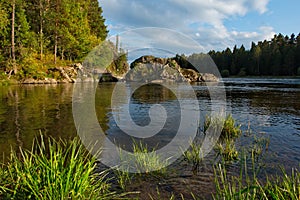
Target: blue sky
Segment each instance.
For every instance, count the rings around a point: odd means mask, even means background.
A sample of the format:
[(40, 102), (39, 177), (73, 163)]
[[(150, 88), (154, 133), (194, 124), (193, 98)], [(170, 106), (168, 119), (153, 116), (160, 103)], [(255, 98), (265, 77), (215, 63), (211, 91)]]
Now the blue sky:
[(266, 39), (270, 39), (276, 33), (280, 33), (289, 35), (294, 32), (297, 36), (300, 31), (300, 0), (202, 0), (100, 0), (100, 4), (103, 9), (103, 15), (111, 35), (119, 34), (125, 31), (137, 28), (152, 27), (167, 28), (184, 34), (200, 44), (206, 52), (213, 49), (217, 50), (221, 50), (227, 47), (232, 48), (235, 44), (239, 45), (244, 44), (248, 49), (252, 41), (256, 42)]

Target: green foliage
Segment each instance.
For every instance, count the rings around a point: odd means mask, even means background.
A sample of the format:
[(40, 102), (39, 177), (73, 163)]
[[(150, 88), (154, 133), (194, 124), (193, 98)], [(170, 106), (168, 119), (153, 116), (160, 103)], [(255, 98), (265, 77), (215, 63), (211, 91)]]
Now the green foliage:
[[(90, 0), (86, 1), (82, 0), (75, 1), (69, 0), (63, 0), (59, 1), (55, 0), (43, 0), (27, 1), (15, 0), (15, 42), (16, 60), (18, 64), (18, 71), (17, 78), (25, 78), (32, 75), (35, 68), (38, 72), (33, 76), (38, 79), (47, 75), (41, 73), (41, 66), (59, 65), (61, 60), (78, 61), (82, 61), (89, 52), (102, 41), (106, 39), (108, 32), (105, 25), (105, 21), (102, 15), (102, 10), (97, 0)], [(12, 1), (6, 0), (0, 0), (0, 68), (8, 72), (12, 70), (11, 61), (11, 46), (12, 30), (11, 26), (12, 6)], [(51, 54), (54, 56), (50, 62), (44, 58)], [(28, 66), (28, 61), (33, 62), (32, 66)], [(37, 54), (40, 56), (32, 56), (32, 54)], [(47, 73), (44, 69), (43, 73)], [(22, 66), (25, 62), (25, 67)]]
[(232, 52), (228, 48), (224, 51), (210, 51), (209, 54), (215, 62), (218, 67), (219, 71), (230, 70), (230, 75), (244, 76), (245, 74), (250, 75), (277, 75), (292, 76), (297, 75), (297, 69), (300, 59), (299, 60), (300, 52), (300, 33), (296, 38), (294, 34), (290, 36), (285, 36), (285, 37), (281, 34), (276, 35), (269, 41), (261, 41), (256, 44), (253, 42), (249, 50), (245, 50), (243, 45), (239, 48), (236, 46), (234, 47)]
[(238, 151), (236, 150), (235, 143), (235, 139), (239, 137), (242, 133), (241, 129), (241, 125), (236, 125), (236, 121), (232, 116), (231, 114), (226, 116), (226, 118), (220, 117), (219, 116), (213, 117), (206, 116), (206, 119), (204, 123), (204, 133), (206, 133), (209, 129), (216, 130), (221, 130), (221, 133), (218, 141), (215, 147), (215, 151), (217, 155), (217, 156), (221, 156), (225, 161), (230, 161), (237, 160), (238, 156)]
[[(145, 174), (150, 175), (155, 175), (162, 176), (166, 174), (166, 168), (162, 168), (162, 166), (167, 166), (168, 162), (167, 160), (162, 160), (162, 158), (156, 153), (155, 149), (151, 149), (145, 144), (142, 141), (138, 142), (134, 141), (132, 148), (133, 148), (133, 155), (125, 156), (123, 155), (121, 147), (120, 150), (120, 159), (122, 163), (121, 169), (120, 170), (124, 171), (128, 171), (133, 167), (136, 172), (136, 175), (141, 176)], [(123, 175), (125, 174), (120, 174)]]
[(222, 70), (221, 72), (221, 76), (225, 78), (230, 76), (230, 74), (229, 70), (225, 69), (227, 70)]
[(87, 151), (77, 138), (73, 139), (71, 142), (57, 141), (51, 138), (45, 141), (42, 135), (39, 142), (34, 145), (31, 151), (20, 149), (20, 153), (11, 152), (11, 157), (7, 164), (0, 166), (0, 197), (4, 199), (109, 199), (119, 196), (109, 191), (110, 186), (105, 180), (105, 173), (95, 174), (96, 159), (89, 155)]
[(297, 76), (300, 76), (300, 66), (297, 70)]
[(128, 184), (130, 184), (132, 180), (133, 176), (125, 169), (119, 170), (121, 169), (116, 169), (115, 171), (114, 169), (115, 178), (122, 190), (125, 191)]
[[(22, 80), (28, 78), (32, 78), (36, 80), (43, 80), (46, 78), (53, 78), (57, 80), (63, 79), (62, 78), (61, 72), (49, 70), (55, 68), (55, 65), (52, 63), (53, 59), (53, 55), (45, 54), (42, 61), (37, 57), (40, 57), (36, 54), (30, 54), (29, 56), (25, 57), (19, 65), (22, 66), (17, 76), (17, 80)], [(63, 61), (61, 60), (56, 63), (60, 66), (67, 66), (71, 64), (69, 61)]]

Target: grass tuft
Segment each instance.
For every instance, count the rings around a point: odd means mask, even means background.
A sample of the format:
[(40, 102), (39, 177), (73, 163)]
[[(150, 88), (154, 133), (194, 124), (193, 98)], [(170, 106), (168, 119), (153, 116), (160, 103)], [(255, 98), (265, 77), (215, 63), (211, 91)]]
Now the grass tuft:
[(186, 161), (191, 164), (192, 164), (193, 168), (193, 172), (197, 172), (199, 168), (201, 163), (203, 160), (203, 154), (202, 150), (201, 145), (197, 144), (197, 143), (192, 141), (191, 143), (190, 141), (190, 147), (187, 151), (183, 152), (183, 156)]
[(206, 133), (206, 132), (211, 125), (213, 128), (217, 128), (217, 126), (222, 125), (223, 125), (220, 137), (221, 140), (225, 138), (236, 138), (240, 136), (242, 132), (241, 129), (241, 125), (236, 125), (236, 121), (232, 116), (230, 113), (226, 118), (221, 117), (217, 116), (214, 117), (206, 116), (206, 119), (204, 123), (204, 133)]
[(106, 174), (103, 172), (99, 174), (95, 173), (96, 163), (96, 159), (89, 155), (87, 151), (77, 138), (67, 142), (61, 140), (57, 141), (50, 137), (46, 142), (42, 135), (39, 142), (35, 143), (31, 151), (20, 149), (18, 154), (12, 150), (8, 164), (2, 164), (0, 168), (0, 198), (3, 199), (85, 199), (110, 199), (119, 197), (121, 196), (109, 191), (110, 186), (105, 180)]

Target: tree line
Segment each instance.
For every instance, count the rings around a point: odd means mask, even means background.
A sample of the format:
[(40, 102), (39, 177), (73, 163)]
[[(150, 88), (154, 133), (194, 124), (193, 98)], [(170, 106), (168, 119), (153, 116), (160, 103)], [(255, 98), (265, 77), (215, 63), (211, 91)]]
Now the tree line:
[[(235, 45), (232, 51), (229, 47), (228, 49), (221, 51), (210, 51), (209, 54), (212, 58), (216, 64), (223, 77), (230, 76), (243, 76), (247, 75), (254, 76), (293, 76), (297, 75), (300, 76), (300, 32), (297, 37), (293, 34), (290, 36), (284, 36), (281, 34), (276, 35), (270, 40), (259, 41), (256, 45), (253, 41), (250, 49), (247, 51), (243, 45), (239, 48)], [(194, 54), (190, 56), (194, 58), (198, 55)]]
[(58, 64), (63, 64), (69, 61), (81, 61), (93, 48), (106, 39), (108, 33), (102, 13), (102, 9), (97, 0), (26, 0), (0, 0), (0, 71), (1, 75), (5, 74), (14, 75), (25, 75), (30, 70), (46, 70), (44, 68)]

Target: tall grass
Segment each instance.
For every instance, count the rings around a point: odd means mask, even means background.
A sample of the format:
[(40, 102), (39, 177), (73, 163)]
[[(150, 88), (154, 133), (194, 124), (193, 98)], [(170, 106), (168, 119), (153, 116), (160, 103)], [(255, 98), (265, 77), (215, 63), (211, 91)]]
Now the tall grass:
[(220, 139), (229, 138), (236, 138), (240, 136), (242, 132), (240, 128), (241, 128), (241, 125), (237, 125), (236, 122), (236, 121), (232, 116), (231, 114), (230, 114), (225, 117), (225, 118), (217, 116), (206, 116), (206, 118), (204, 124), (204, 133), (206, 133), (206, 132), (211, 125), (214, 128), (218, 126), (223, 125), (222, 130), (220, 135)]
[(236, 125), (236, 120), (232, 117), (231, 113), (225, 117), (213, 116), (212, 117), (206, 116), (206, 119), (204, 123), (204, 133), (207, 133), (206, 132), (211, 125), (215, 130), (218, 126), (223, 125), (219, 139), (214, 149), (216, 153), (217, 156), (221, 156), (225, 161), (230, 161), (237, 160), (238, 156), (238, 152), (236, 149), (235, 144), (235, 140), (242, 134), (241, 125)]
[(30, 151), (26, 150), (20, 149), (18, 154), (12, 150), (8, 163), (0, 165), (0, 199), (67, 199), (113, 199), (121, 196), (109, 191), (110, 186), (105, 179), (106, 174), (103, 172), (99, 174), (95, 173), (96, 163), (96, 159), (89, 155), (87, 151), (77, 138), (69, 142), (60, 141), (50, 138), (46, 142), (42, 135), (39, 142), (35, 143)]
[(183, 156), (186, 161), (191, 164), (192, 164), (192, 170), (195, 174), (197, 172), (199, 168), (201, 163), (203, 160), (203, 154), (201, 146), (201, 144), (197, 144), (195, 141), (191, 141), (190, 144), (190, 148), (186, 151), (184, 152), (183, 150)]
[[(146, 144), (141, 141), (140, 142), (134, 141), (133, 144), (133, 160), (129, 161), (129, 163), (135, 166), (128, 166), (129, 168), (132, 167), (136, 170), (136, 175), (142, 175), (146, 174), (155, 175), (165, 175), (167, 171), (166, 170), (165, 166), (169, 165), (168, 164), (168, 159), (164, 160), (162, 158), (159, 154), (156, 153), (156, 149), (152, 148), (150, 149), (147, 144)], [(124, 160), (124, 163), (128, 161)]]
[(214, 199), (224, 199), (228, 200), (237, 199), (250, 200), (254, 199), (275, 200), (300, 200), (300, 174), (298, 170), (292, 169), (291, 175), (288, 175), (284, 169), (282, 169), (282, 176), (277, 176), (276, 178), (270, 177), (263, 183), (257, 178), (256, 161), (252, 153), (252, 173), (248, 172), (246, 161), (240, 164), (245, 166), (241, 168), (239, 176), (229, 175), (226, 169), (226, 165), (222, 164), (217, 165), (214, 170), (215, 174), (215, 178), (216, 194), (214, 195)]
[(233, 139), (227, 138), (222, 141), (223, 142), (218, 142), (215, 147), (214, 149), (216, 153), (216, 156), (221, 156), (224, 160), (225, 161), (233, 161), (238, 159), (238, 154), (239, 154), (237, 150), (235, 145), (235, 141)]

